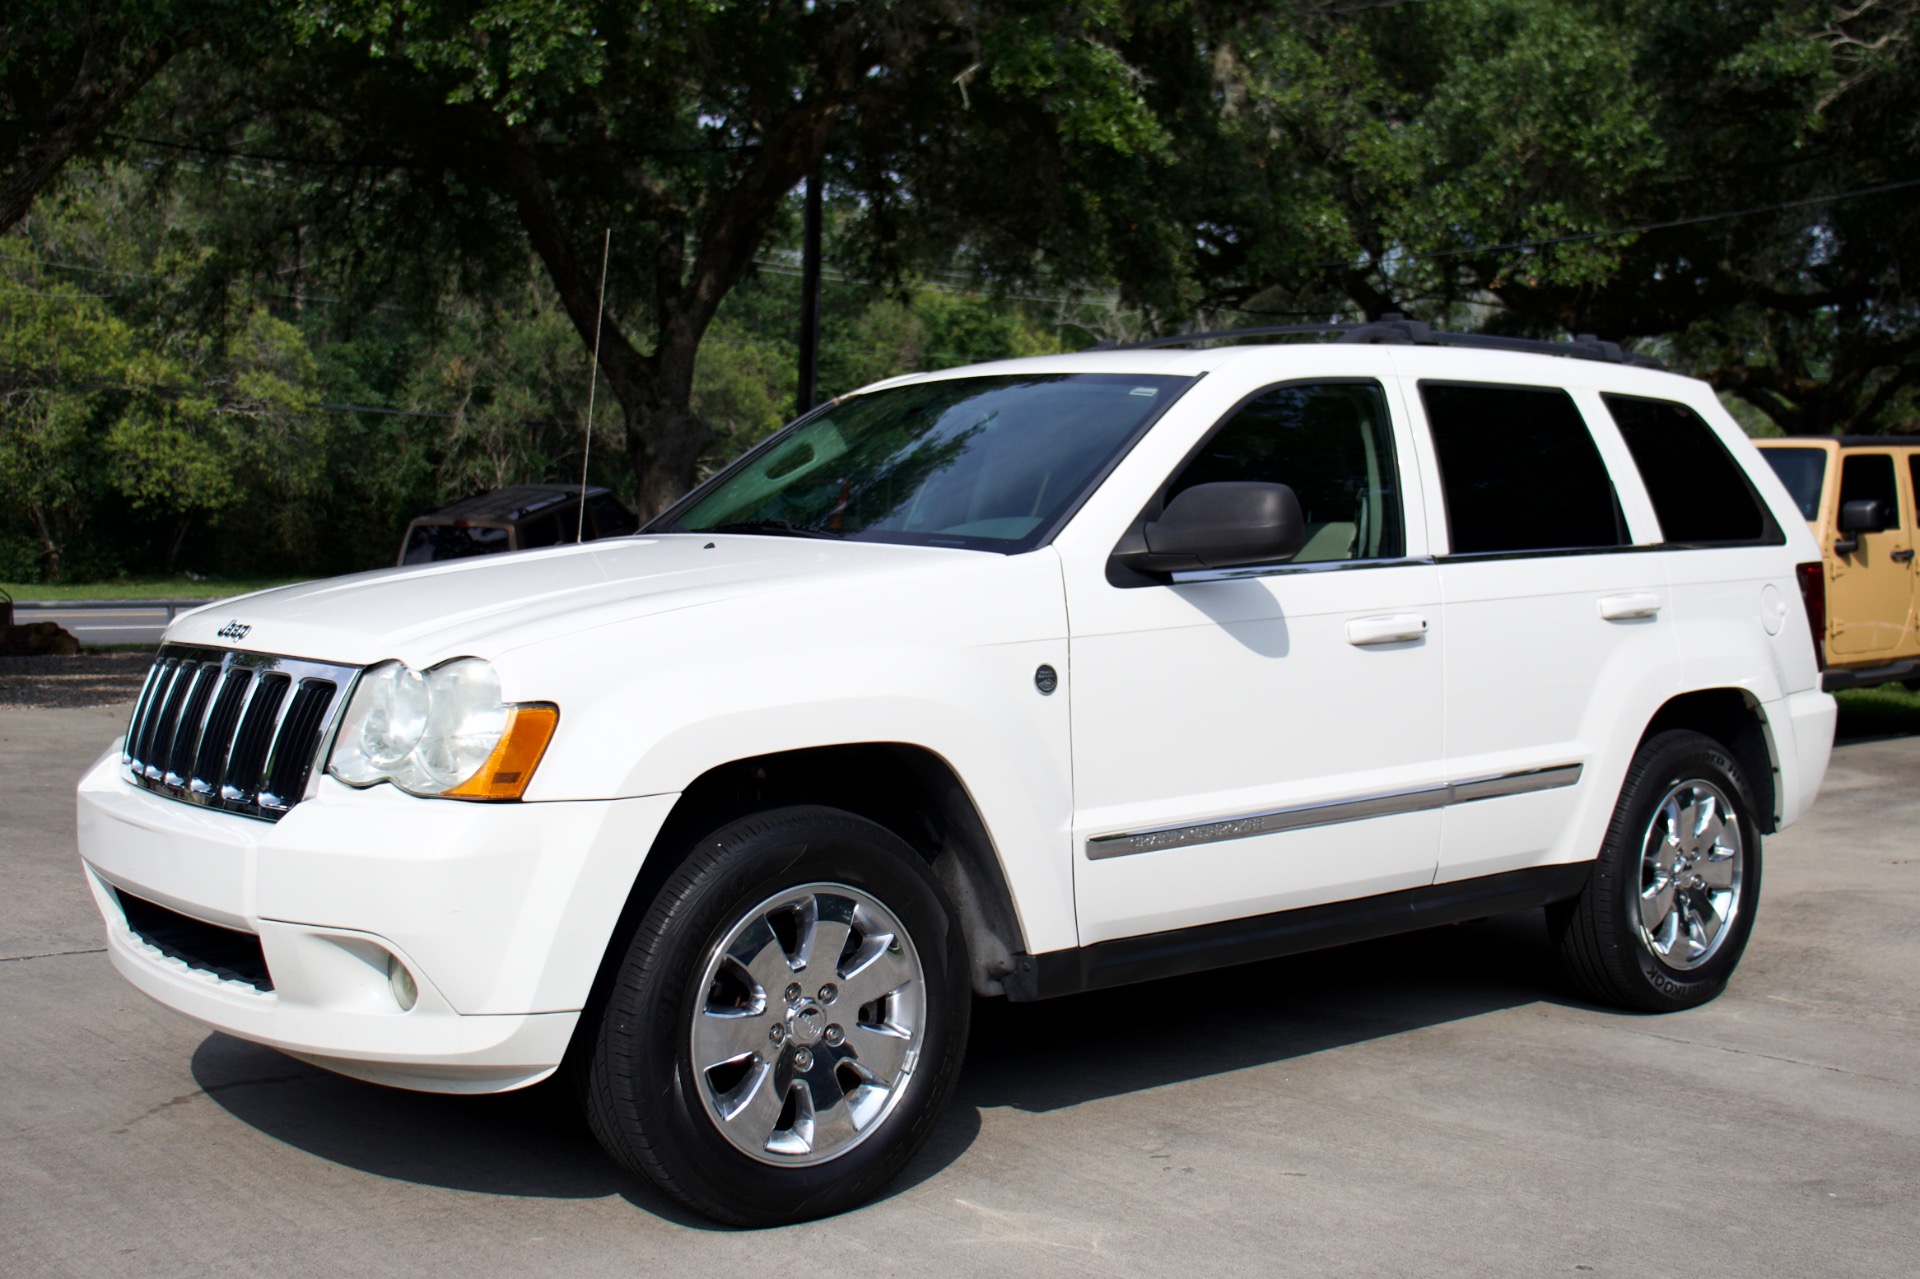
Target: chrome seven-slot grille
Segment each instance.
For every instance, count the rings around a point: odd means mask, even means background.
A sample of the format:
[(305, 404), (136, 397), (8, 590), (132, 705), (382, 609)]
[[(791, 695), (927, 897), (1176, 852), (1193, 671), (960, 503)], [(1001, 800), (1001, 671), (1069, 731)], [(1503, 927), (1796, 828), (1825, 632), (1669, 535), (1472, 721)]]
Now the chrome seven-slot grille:
[(170, 644), (161, 649), (135, 707), (122, 753), (131, 780), (156, 794), (199, 805), (275, 822), (305, 797), (323, 742), (358, 669), (278, 656)]

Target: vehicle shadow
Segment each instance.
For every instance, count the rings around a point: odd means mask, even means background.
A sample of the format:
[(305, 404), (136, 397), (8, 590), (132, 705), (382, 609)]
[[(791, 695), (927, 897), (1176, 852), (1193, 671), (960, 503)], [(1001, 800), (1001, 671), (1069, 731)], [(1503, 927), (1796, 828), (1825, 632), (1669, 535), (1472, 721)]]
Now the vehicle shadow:
[(1194, 975), (1029, 1005), (986, 1000), (976, 1005), (970, 1052), (956, 1099), (971, 1108), (1007, 1107), (1038, 1112), (1301, 1057), (1517, 1006), (1565, 999), (1553, 970), (1542, 914), (1537, 910)]
[[(884, 1194), (889, 1198), (936, 1176), (964, 1154), (979, 1136), (982, 1112), (995, 1107), (1040, 1112), (1308, 1055), (1543, 1000), (1559, 1002), (1539, 911), (1533, 911), (1235, 968), (1033, 1004), (976, 1000), (969, 1051), (954, 1102), (925, 1149)], [(206, 1096), (242, 1123), (308, 1154), (381, 1177), (483, 1194), (571, 1199), (619, 1195), (643, 1210), (692, 1229), (724, 1229), (689, 1212), (612, 1162), (597, 1146), (566, 1089), (554, 1081), (505, 1095), (466, 1097), (413, 1093), (350, 1080), (292, 1060), (272, 1050), (215, 1033), (202, 1041), (192, 1060), (193, 1076)]]

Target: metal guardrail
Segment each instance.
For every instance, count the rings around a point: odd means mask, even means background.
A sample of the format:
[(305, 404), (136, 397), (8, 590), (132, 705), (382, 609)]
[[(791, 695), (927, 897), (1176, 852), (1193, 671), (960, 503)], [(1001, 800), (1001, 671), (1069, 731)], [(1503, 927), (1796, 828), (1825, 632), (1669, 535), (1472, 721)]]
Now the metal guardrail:
[(193, 610), (218, 602), (218, 599), (179, 599), (163, 600), (148, 599), (144, 600), (65, 600), (15, 601), (13, 607), (17, 621), (22, 621), (20, 614), (31, 612), (110, 611), (165, 611), (167, 623), (171, 624), (180, 612)]

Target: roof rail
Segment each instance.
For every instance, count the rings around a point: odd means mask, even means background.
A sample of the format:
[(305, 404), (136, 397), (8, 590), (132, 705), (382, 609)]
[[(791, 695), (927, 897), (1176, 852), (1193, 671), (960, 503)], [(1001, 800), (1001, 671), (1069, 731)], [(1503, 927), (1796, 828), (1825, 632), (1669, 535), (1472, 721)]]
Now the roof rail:
[(1385, 312), (1378, 320), (1352, 324), (1308, 324), (1254, 327), (1173, 335), (1122, 344), (1100, 344), (1096, 349), (1143, 349), (1182, 346), (1209, 341), (1334, 334), (1338, 343), (1447, 346), (1546, 354), (1657, 369), (1666, 367), (1657, 359), (1623, 350), (1619, 344), (1602, 340), (1591, 334), (1577, 334), (1570, 342), (1439, 331), (1396, 312)]

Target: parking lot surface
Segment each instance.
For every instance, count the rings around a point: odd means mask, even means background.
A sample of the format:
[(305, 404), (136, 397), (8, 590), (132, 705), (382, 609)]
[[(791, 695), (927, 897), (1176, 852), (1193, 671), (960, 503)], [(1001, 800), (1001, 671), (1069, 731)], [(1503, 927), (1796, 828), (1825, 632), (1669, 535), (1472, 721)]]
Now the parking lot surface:
[(1537, 912), (1227, 971), (1042, 1004), (981, 1003), (957, 1101), (929, 1147), (883, 1200), (842, 1218), (767, 1232), (723, 1231), (685, 1213), (602, 1157), (555, 1087), (487, 1099), (423, 1096), (347, 1081), (204, 1029), (148, 1002), (111, 972), (73, 848), (72, 783), (125, 722), (122, 706), (0, 712), (0, 1275), (962, 1275), (1238, 1273), (1274, 1275), (1914, 1275), (1920, 1242), (1920, 738), (1843, 744), (1814, 813), (1765, 845), (1765, 886), (1753, 944), (1728, 994), (1706, 1008), (1665, 1018), (1617, 1013), (1570, 999), (1554, 981)]

